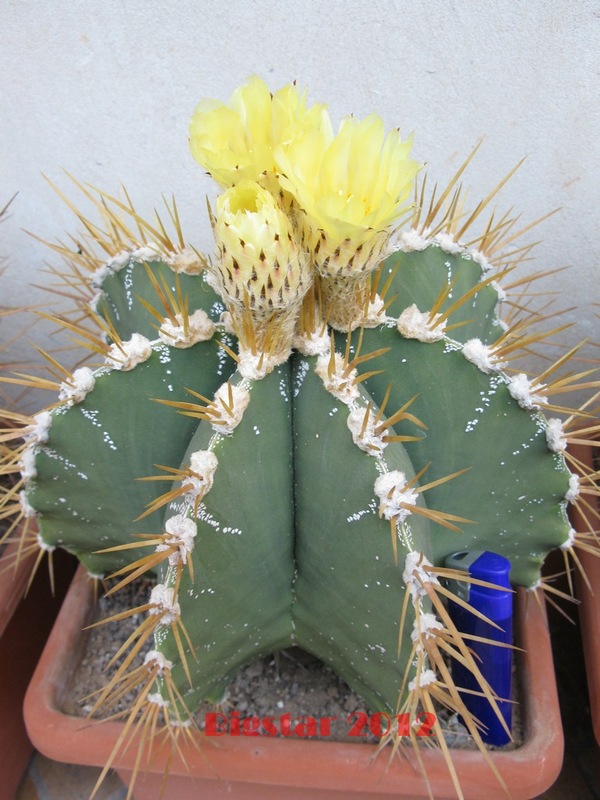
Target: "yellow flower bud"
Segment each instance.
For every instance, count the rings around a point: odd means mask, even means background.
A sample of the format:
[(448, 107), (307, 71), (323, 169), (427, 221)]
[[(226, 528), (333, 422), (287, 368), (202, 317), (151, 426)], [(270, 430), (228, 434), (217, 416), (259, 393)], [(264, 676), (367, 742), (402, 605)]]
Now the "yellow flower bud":
[(255, 75), (234, 92), (228, 106), (216, 100), (204, 100), (200, 102), (190, 122), (190, 148), (195, 159), (217, 182), (226, 187), (232, 186), (244, 179), (256, 181), (268, 187), (276, 194), (279, 189), (275, 174), (274, 149), (306, 130), (315, 129), (331, 130), (331, 124), (324, 105), (315, 105), (308, 109), (306, 103), (306, 92), (300, 93), (295, 85), (287, 85), (272, 95), (264, 82)]
[[(218, 196), (213, 226), (219, 257), (211, 269), (213, 285), (223, 298), (233, 318), (234, 326), (243, 346), (276, 351), (289, 346), (302, 300), (311, 283), (308, 255), (296, 238), (290, 221), (270, 193), (255, 182), (245, 180)], [(276, 331), (280, 341), (268, 341), (267, 329), (275, 317), (287, 319)], [(254, 342), (244, 342), (244, 333), (249, 316), (253, 327)]]

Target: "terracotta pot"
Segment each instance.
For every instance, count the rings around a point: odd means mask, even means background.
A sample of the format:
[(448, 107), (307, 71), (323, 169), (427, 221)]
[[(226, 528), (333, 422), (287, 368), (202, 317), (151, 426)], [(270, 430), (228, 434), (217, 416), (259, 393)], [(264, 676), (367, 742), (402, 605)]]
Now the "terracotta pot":
[[(576, 578), (576, 586), (577, 596), (580, 601), (579, 610), (579, 617), (585, 661), (593, 728), (596, 740), (600, 745), (600, 557), (581, 552), (579, 558), (592, 590), (577, 571)], [(592, 467), (592, 453), (590, 448), (580, 446), (571, 448), (574, 455)], [(586, 527), (577, 511), (573, 508), (572, 523), (576, 531), (587, 531)], [(596, 522), (595, 529), (599, 528)]]
[[(334, 800), (351, 797), (404, 798), (428, 796), (424, 782), (411, 760), (397, 758), (390, 764), (385, 756), (374, 759), (374, 745), (261, 737), (225, 737), (201, 739), (200, 748), (186, 747), (183, 754), (188, 768), (179, 758), (172, 762), (164, 796), (185, 800), (193, 798), (305, 798), (308, 791), (312, 800)], [(85, 645), (81, 630), (90, 621), (93, 610), (93, 586), (80, 569), (72, 585), (30, 685), (25, 702), (25, 716), (29, 734), (36, 747), (49, 758), (70, 763), (103, 766), (122, 728), (122, 722), (93, 723), (61, 713), (61, 703)], [(494, 752), (492, 757), (504, 777), (514, 800), (535, 797), (553, 783), (562, 767), (563, 737), (545, 612), (532, 597), (519, 590), (515, 624), (517, 643), (527, 651), (517, 655), (523, 701), (524, 744), (513, 752)], [(507, 798), (478, 752), (456, 751), (454, 760), (466, 798)], [(159, 800), (167, 754), (159, 749), (153, 756), (151, 771), (139, 774), (134, 792), (137, 800)], [(447, 769), (439, 752), (428, 750), (423, 755), (435, 798), (455, 797)], [(136, 758), (133, 746), (112, 765), (127, 784)]]
[[(35, 557), (21, 561), (16, 569), (9, 567), (0, 574), (0, 743), (0, 797), (12, 800), (33, 751), (33, 747), (27, 734), (23, 718), (23, 701), (27, 687), (61, 604), (74, 571), (75, 565), (65, 553), (58, 557), (55, 574), (57, 580), (55, 597), (51, 594), (47, 571), (43, 564), (25, 597)], [(18, 543), (10, 543), (5, 549), (0, 560), (0, 570), (3, 562), (11, 565), (18, 548)]]

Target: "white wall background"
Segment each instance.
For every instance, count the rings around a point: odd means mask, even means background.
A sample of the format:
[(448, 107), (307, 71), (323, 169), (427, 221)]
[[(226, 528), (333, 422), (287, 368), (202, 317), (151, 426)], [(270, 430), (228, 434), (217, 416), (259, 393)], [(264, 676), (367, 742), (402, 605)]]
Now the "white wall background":
[[(310, 100), (328, 103), (333, 118), (379, 112), (389, 126), (415, 133), (415, 156), (428, 162), (431, 175), (442, 182), (449, 177), (481, 136), (487, 137), (468, 178), (474, 197), (489, 190), (525, 154), (529, 158), (505, 191), (505, 206), (514, 205), (528, 222), (559, 206), (563, 209), (534, 233), (542, 239), (534, 265), (539, 268), (572, 266), (552, 279), (550, 287), (565, 294), (564, 305), (581, 307), (566, 316), (577, 324), (570, 340), (597, 336), (600, 264), (598, 237), (600, 198), (600, 2), (594, 0), (333, 0), (226, 0), (0, 0), (0, 48), (3, 76), (0, 97), (0, 205), (18, 191), (11, 217), (0, 229), (0, 253), (8, 256), (10, 267), (0, 286), (0, 304), (31, 302), (39, 296), (28, 285), (43, 281), (44, 262), (53, 258), (44, 247), (21, 232), (23, 227), (53, 241), (73, 226), (71, 216), (42, 179), (43, 172), (63, 189), (70, 188), (61, 168), (110, 192), (124, 182), (141, 211), (150, 212), (164, 193), (176, 193), (188, 240), (204, 249), (211, 247), (204, 197), (214, 189), (187, 152), (187, 121), (198, 100), (207, 95), (227, 101), (232, 90), (253, 72), (261, 76), (275, 89), (293, 79), (308, 87)], [(9, 335), (5, 321), (0, 336)]]

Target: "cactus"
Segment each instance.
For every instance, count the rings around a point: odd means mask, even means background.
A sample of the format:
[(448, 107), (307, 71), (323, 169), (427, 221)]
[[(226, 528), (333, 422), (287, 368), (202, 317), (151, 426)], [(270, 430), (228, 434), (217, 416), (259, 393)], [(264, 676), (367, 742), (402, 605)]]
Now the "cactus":
[[(167, 208), (177, 235), (140, 218), (132, 204), (77, 184), (102, 215), (104, 226), (77, 214), (86, 234), (54, 247), (66, 259), (85, 322), (54, 316), (59, 326), (78, 337), (102, 363), (66, 371), (48, 354), (53, 380), (20, 375), (4, 379), (55, 390), (59, 399), (32, 418), (23, 418), (25, 442), (13, 448), (10, 465), (21, 472), (18, 520), (24, 522), (24, 550), (63, 547), (77, 555), (92, 577), (117, 576), (115, 590), (144, 573), (157, 576), (148, 604), (127, 613), (144, 615), (133, 642), (115, 656), (124, 660), (96, 705), (106, 703), (126, 685), (138, 683), (144, 695), (140, 723), (150, 730), (159, 716), (175, 738), (201, 700), (219, 701), (234, 671), (257, 657), (296, 644), (328, 663), (376, 711), (433, 707), (433, 697), (464, 713), (469, 731), (482, 748), (479, 730), (441, 678), (443, 641), (463, 655), (477, 676), (480, 671), (443, 610), (445, 557), (458, 549), (492, 550), (510, 558), (512, 584), (545, 590), (539, 571), (549, 550), (591, 548), (590, 537), (576, 537), (565, 514), (569, 501), (586, 508), (585, 495), (595, 491), (592, 477), (564, 449), (578, 426), (595, 424), (553, 398), (576, 387), (595, 387), (585, 372), (558, 377), (571, 352), (534, 379), (518, 369), (516, 359), (557, 331), (533, 331), (542, 314), (512, 303), (507, 277), (529, 248), (514, 246), (516, 220), (492, 214), (478, 237), (469, 232), (497, 191), (465, 215), (458, 181), (470, 157), (444, 192), (427, 201), (424, 182), (414, 191), (418, 165), (396, 131), (385, 138), (380, 119), (345, 120), (335, 136), (323, 106), (310, 107), (294, 86), (271, 95), (259, 79), (251, 79), (225, 104), (201, 103), (190, 127), (192, 153), (224, 190), (209, 213), (218, 251), (212, 260), (185, 246), (175, 203)], [(131, 668), (131, 660), (152, 638), (152, 647), (142, 667)], [(496, 703), (480, 675), (482, 690)]]

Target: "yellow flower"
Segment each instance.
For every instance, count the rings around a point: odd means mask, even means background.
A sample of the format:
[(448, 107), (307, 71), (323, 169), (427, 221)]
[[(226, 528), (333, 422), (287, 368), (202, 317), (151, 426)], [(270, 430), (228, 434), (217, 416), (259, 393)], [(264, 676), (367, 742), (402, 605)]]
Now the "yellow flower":
[(406, 208), (419, 166), (409, 155), (412, 143), (410, 139), (402, 141), (396, 129), (386, 137), (383, 122), (378, 115), (370, 115), (360, 122), (353, 117), (343, 120), (336, 138), (330, 139), (324, 131), (314, 130), (305, 131), (276, 150), (276, 160), (282, 186), (293, 195), (305, 214), (309, 244), (313, 251), (315, 268), (323, 275), (340, 277), (356, 274), (375, 267), (393, 226)]
[(214, 283), (227, 305), (251, 311), (254, 318), (266, 318), (274, 312), (297, 306), (311, 284), (307, 253), (295, 238), (291, 223), (269, 192), (253, 181), (244, 180), (217, 197), (216, 212), (212, 225), (220, 257), (213, 269)]
[(254, 75), (234, 92), (228, 106), (216, 100), (202, 100), (192, 117), (189, 130), (191, 151), (197, 161), (217, 182), (226, 187), (232, 186), (245, 178), (268, 185), (276, 194), (278, 188), (275, 177), (274, 150), (308, 129), (332, 130), (325, 106), (317, 105), (307, 108), (306, 92), (300, 93), (295, 85), (287, 85), (272, 95), (264, 82)]

